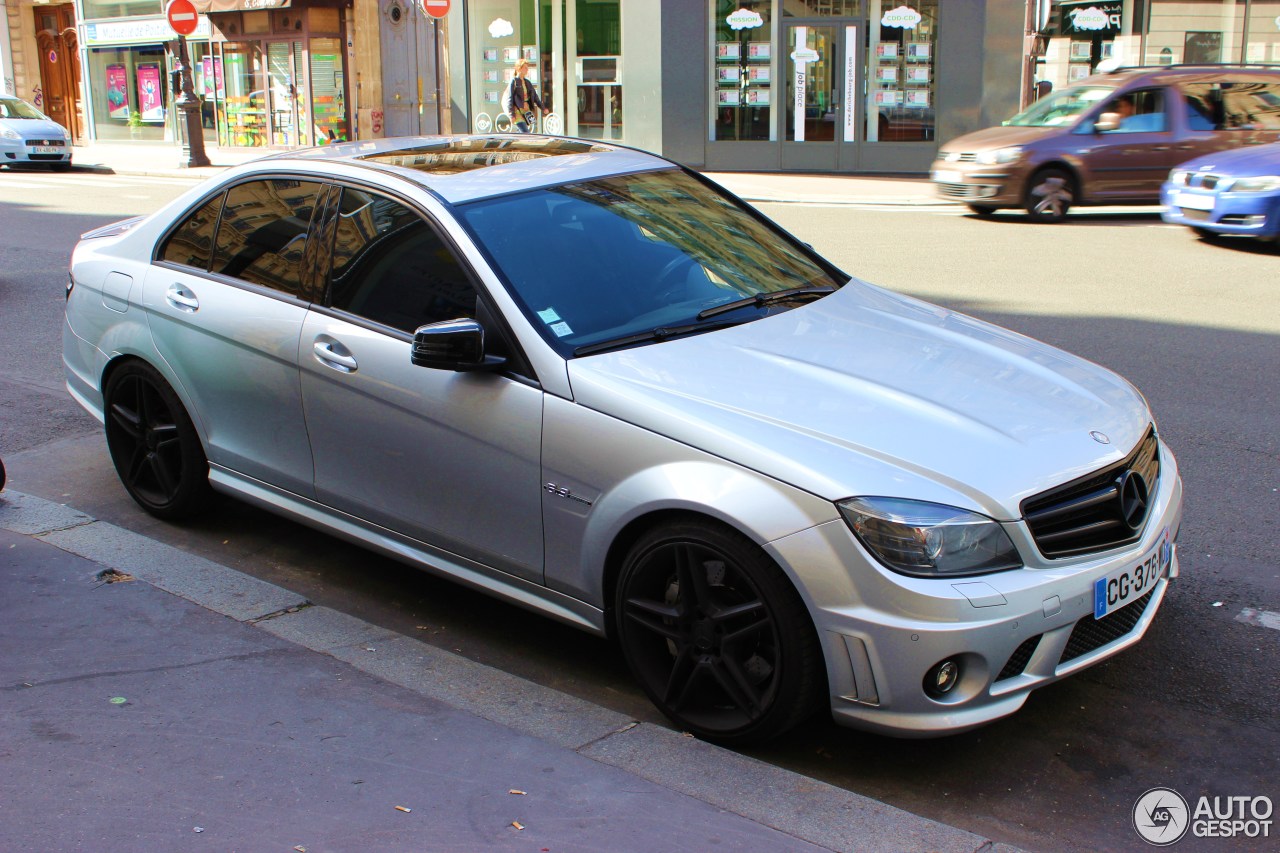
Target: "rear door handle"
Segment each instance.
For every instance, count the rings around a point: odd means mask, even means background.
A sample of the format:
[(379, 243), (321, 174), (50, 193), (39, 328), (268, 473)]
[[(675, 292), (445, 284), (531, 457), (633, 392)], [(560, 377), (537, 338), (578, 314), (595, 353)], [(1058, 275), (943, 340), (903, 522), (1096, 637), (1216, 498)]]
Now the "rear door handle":
[(358, 367), (358, 361), (339, 342), (327, 340), (316, 340), (313, 345), (313, 353), (316, 359), (326, 366), (345, 373), (355, 372)]
[(173, 307), (186, 313), (195, 313), (199, 308), (199, 300), (191, 290), (180, 284), (176, 283), (170, 285), (166, 293), (166, 301)]

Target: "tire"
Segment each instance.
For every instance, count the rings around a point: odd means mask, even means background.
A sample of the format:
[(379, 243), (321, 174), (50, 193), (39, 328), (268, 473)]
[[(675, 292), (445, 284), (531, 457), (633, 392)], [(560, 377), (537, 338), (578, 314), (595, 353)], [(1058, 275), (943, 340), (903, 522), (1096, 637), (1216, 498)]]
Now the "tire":
[(4, 461), (0, 460), (0, 491), (2, 491), (5, 485), (6, 481), (6, 474), (3, 462)]
[(56, 172), (69, 172), (72, 168), (72, 163), (69, 162), (51, 163), (51, 169)]
[(1199, 240), (1211, 243), (1219, 241), (1222, 235), (1211, 230), (1200, 227), (1190, 226), (1192, 231)]
[(972, 213), (984, 218), (993, 216), (997, 208), (988, 205), (974, 204), (969, 203), (965, 205)]
[(736, 531), (692, 519), (649, 530), (634, 544), (623, 563), (614, 600), (618, 642), (632, 672), (654, 704), (680, 728), (707, 740), (730, 744), (757, 742), (779, 735), (814, 713), (825, 696), (825, 669), (813, 623), (799, 595), (776, 564), (761, 549)]
[(165, 520), (175, 520), (191, 516), (207, 506), (212, 496), (208, 480), (208, 464), (195, 428), (174, 391), (156, 370), (143, 362), (132, 362), (119, 368), (111, 375), (104, 393), (105, 429), (109, 453), (127, 493), (148, 513)]
[(1076, 190), (1074, 179), (1071, 174), (1062, 169), (1048, 168), (1036, 172), (1028, 182), (1024, 202), (1024, 206), (1030, 218), (1038, 222), (1053, 223), (1060, 223), (1065, 220), (1068, 211), (1073, 203)]

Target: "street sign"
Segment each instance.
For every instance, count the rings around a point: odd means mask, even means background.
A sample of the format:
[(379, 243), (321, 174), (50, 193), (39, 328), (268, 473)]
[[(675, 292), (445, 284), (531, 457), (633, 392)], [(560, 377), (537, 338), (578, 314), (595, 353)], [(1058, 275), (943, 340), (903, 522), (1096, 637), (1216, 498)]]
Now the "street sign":
[(433, 18), (442, 18), (446, 16), (450, 9), (450, 0), (418, 0), (423, 11), (429, 16)]
[(198, 26), (198, 15), (192, 0), (170, 0), (166, 7), (165, 13), (170, 26), (177, 35), (186, 36), (193, 34)]

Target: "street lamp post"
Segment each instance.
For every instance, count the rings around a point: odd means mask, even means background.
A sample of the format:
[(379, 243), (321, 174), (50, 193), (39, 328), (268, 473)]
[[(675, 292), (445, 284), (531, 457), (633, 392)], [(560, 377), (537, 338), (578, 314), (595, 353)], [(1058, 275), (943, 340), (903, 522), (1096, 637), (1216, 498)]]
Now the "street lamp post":
[(179, 34), (177, 41), (177, 60), (175, 71), (178, 76), (178, 89), (174, 103), (180, 114), (179, 129), (182, 139), (182, 150), (179, 166), (188, 168), (193, 167), (210, 166), (211, 162), (205, 152), (200, 113), (201, 105), (199, 100), (195, 95), (186, 40), (184, 35)]

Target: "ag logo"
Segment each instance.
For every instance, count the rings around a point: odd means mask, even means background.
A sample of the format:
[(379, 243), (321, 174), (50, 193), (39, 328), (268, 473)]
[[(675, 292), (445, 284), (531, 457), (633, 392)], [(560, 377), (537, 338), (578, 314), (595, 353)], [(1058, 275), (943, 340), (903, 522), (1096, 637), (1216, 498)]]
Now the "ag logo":
[(1132, 815), (1134, 827), (1143, 840), (1155, 846), (1168, 846), (1182, 839), (1189, 827), (1190, 817), (1187, 803), (1181, 795), (1169, 788), (1158, 787), (1149, 790), (1140, 797), (1135, 804)]

